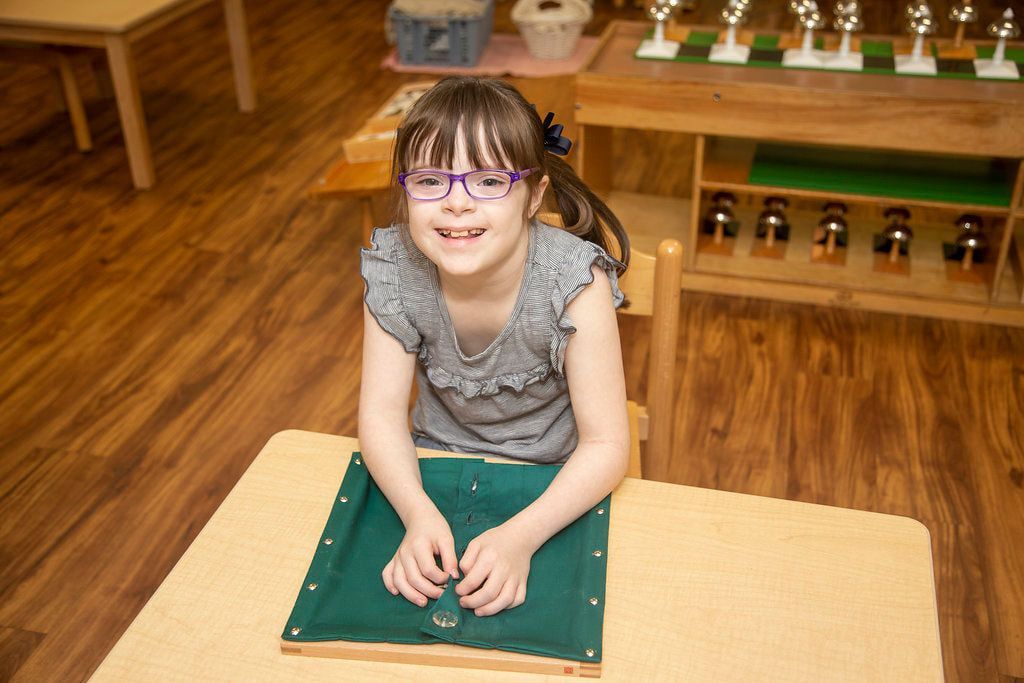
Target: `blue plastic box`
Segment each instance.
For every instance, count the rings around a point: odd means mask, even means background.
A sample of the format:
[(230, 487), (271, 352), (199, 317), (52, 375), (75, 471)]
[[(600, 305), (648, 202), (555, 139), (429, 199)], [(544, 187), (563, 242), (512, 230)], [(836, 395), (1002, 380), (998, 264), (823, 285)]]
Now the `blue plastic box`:
[(421, 65), (475, 66), (479, 59), (489, 39), (493, 25), (494, 0), (486, 0), (483, 16), (476, 17), (412, 16), (398, 11), (392, 5), (389, 9), (389, 16), (396, 36), (398, 59), (402, 64)]

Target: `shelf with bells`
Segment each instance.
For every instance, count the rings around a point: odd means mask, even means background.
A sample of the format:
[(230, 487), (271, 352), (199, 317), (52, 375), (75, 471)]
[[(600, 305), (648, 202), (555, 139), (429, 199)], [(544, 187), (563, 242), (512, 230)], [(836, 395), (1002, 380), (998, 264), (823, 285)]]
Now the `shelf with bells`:
[(700, 273), (808, 285), (827, 286), (866, 292), (887, 293), (974, 304), (989, 303), (994, 284), (995, 253), (991, 246), (1000, 242), (1005, 225), (997, 219), (986, 220), (976, 215), (929, 209), (911, 211), (902, 205), (868, 204), (853, 206), (833, 200), (822, 204), (810, 200), (704, 191), (701, 196), (695, 270)]
[[(716, 27), (666, 26), (666, 39), (680, 42), (680, 52), (671, 65), (635, 58), (636, 45), (651, 34), (649, 23), (612, 22), (596, 55), (576, 79), (580, 174), (609, 201), (636, 243), (656, 243), (666, 236), (681, 240), (685, 251), (681, 286), (686, 290), (1024, 326), (1024, 235), (1024, 146), (1013, 133), (1020, 128), (1020, 93), (1015, 85), (949, 77), (939, 49), (939, 78), (903, 78), (889, 71), (877, 77), (880, 39), (850, 30), (848, 50), (862, 53), (872, 80), (848, 73), (782, 68), (782, 51), (803, 46), (804, 30), (751, 34), (733, 12)], [(675, 194), (671, 197), (623, 193), (617, 187), (644, 187), (636, 175), (617, 173), (616, 156), (630, 152), (625, 142), (633, 129), (677, 136), (670, 159), (652, 160), (646, 171), (671, 172), (675, 180), (658, 184), (656, 191)], [(964, 214), (982, 217), (986, 248), (975, 242), (969, 263), (965, 244), (946, 257), (945, 245), (957, 246), (956, 220)], [(747, 65), (764, 66), (771, 51), (774, 68), (735, 68), (729, 64), (706, 67), (713, 45), (752, 47)], [(779, 173), (780, 158), (757, 158), (769, 147), (805, 150), (792, 165), (804, 178)], [(737, 199), (728, 208), (737, 221), (705, 222), (718, 192), (731, 192)], [(874, 170), (900, 169), (898, 184), (880, 172), (875, 178), (845, 159), (858, 156), (883, 160)], [(843, 34), (812, 34), (812, 50), (842, 53)], [(910, 39), (888, 37), (886, 60), (913, 49)], [(901, 224), (882, 214), (888, 208), (905, 208), (911, 215)], [(835, 217), (822, 209), (829, 202), (846, 204), (848, 212)], [(932, 55), (946, 38), (927, 40), (923, 52)], [(983, 57), (979, 43), (965, 40), (962, 46)], [(830, 8), (850, 12), (853, 1)], [(769, 167), (773, 174), (751, 177)], [(736, 25), (731, 42), (728, 26)]]

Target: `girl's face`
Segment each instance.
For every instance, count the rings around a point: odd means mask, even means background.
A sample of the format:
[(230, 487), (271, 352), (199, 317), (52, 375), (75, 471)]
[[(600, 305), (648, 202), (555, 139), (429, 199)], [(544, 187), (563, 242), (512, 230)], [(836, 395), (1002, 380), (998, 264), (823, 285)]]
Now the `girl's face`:
[[(476, 199), (469, 195), (461, 182), (453, 181), (447, 198), (431, 201), (416, 200), (406, 196), (411, 237), (421, 252), (437, 266), (440, 272), (453, 277), (487, 276), (509, 266), (510, 261), (521, 249), (523, 254), (528, 241), (528, 222), (523, 216), (532, 216), (539, 207), (549, 180), (544, 175), (534, 192), (524, 180), (513, 183), (509, 194), (500, 199)], [(471, 164), (464, 145), (460, 142), (456, 147), (452, 169), (432, 167), (420, 160), (409, 170), (439, 170), (457, 174), (478, 170)], [(506, 168), (506, 164), (496, 160), (490, 160), (484, 168), (517, 171), (526, 170)]]

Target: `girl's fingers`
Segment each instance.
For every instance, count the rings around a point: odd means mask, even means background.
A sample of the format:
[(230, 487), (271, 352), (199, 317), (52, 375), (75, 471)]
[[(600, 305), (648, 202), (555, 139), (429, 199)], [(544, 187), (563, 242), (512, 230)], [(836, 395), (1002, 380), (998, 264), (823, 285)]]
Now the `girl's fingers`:
[[(403, 553), (401, 556), (401, 562), (405, 578), (409, 585), (421, 595), (427, 597), (436, 598), (440, 596), (443, 591), (439, 587), (423, 576), (420, 569), (419, 564), (415, 556), (410, 553)], [(441, 570), (437, 570), (439, 574)]]
[(516, 583), (512, 580), (508, 580), (503, 586), (495, 599), (475, 610), (476, 616), (489, 616), (499, 612), (512, 604), (515, 598), (517, 588)]
[(454, 543), (454, 539), (448, 539), (440, 545), (439, 552), (442, 563), (442, 567), (446, 577), (459, 578), (458, 561), (455, 552)]
[(413, 587), (407, 579), (405, 571), (401, 563), (396, 563), (394, 570), (394, 582), (396, 587), (405, 598), (411, 602), (421, 607), (427, 605), (427, 598)]
[(388, 591), (394, 595), (398, 595), (399, 592), (394, 583), (393, 576), (395, 562), (393, 558), (385, 567), (382, 572), (382, 579)]
[[(497, 599), (505, 583), (506, 575), (500, 572), (492, 571), (481, 587), (474, 592), (471, 592), (460, 600), (460, 605), (465, 608), (474, 609), (479, 608)], [(466, 583), (465, 579), (460, 585), (460, 587)], [(511, 601), (511, 595), (508, 600)]]
[(515, 597), (510, 607), (514, 608), (520, 606), (525, 602), (526, 594), (526, 581), (520, 583), (516, 591)]
[(419, 570), (419, 574), (435, 584), (442, 584), (447, 581), (448, 575), (438, 567), (435, 561), (433, 549), (428, 544), (424, 544), (414, 549), (414, 556), (416, 564)]
[(479, 544), (474, 541), (469, 543), (464, 553), (459, 565), (463, 572), (467, 573), (471, 571), (477, 560), (479, 552)]
[(488, 577), (489, 572), (487, 567), (481, 564), (464, 573), (464, 577), (460, 583), (456, 586), (456, 593), (461, 596), (468, 596), (478, 589)]

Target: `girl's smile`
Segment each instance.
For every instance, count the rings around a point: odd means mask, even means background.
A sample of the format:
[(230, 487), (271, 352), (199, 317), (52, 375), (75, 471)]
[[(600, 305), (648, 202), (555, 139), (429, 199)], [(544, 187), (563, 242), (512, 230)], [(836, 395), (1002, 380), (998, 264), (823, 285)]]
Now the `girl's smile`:
[(476, 238), (482, 236), (486, 230), (482, 228), (471, 228), (467, 229), (461, 228), (454, 227), (450, 228), (439, 228), (434, 230), (443, 238), (450, 240), (468, 241), (472, 241)]

